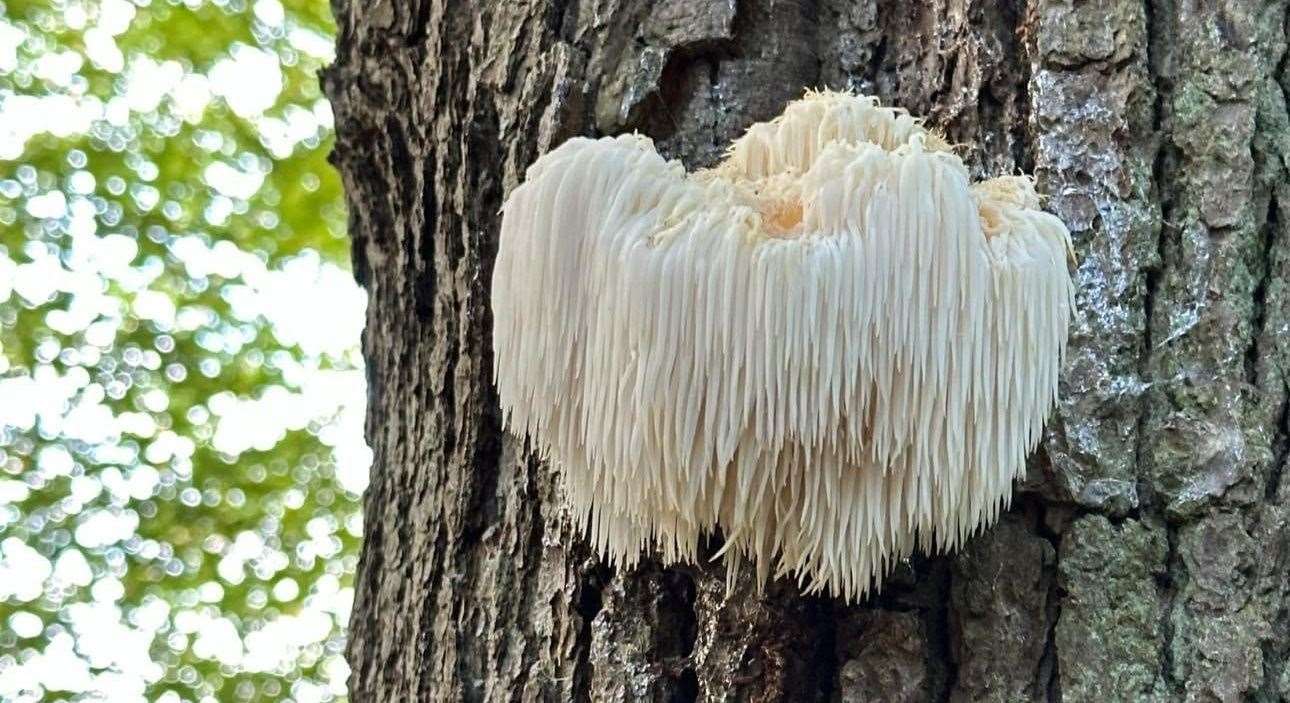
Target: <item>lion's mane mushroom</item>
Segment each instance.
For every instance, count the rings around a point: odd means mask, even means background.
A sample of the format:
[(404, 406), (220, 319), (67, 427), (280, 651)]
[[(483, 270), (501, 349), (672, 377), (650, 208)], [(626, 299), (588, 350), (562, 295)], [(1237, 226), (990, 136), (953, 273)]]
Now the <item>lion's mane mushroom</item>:
[(914, 548), (949, 550), (997, 518), (1054, 402), (1072, 305), (1068, 232), (1057, 218), (1041, 211), (1030, 178), (1004, 177), (973, 185), (960, 158), (904, 111), (879, 106), (873, 98), (827, 92), (809, 94), (771, 122), (755, 125), (732, 146), (724, 164), (692, 174), (659, 156), (646, 137), (572, 139), (538, 160), (506, 201), (492, 291), (496, 381), (507, 424), (560, 467), (569, 506), (602, 555), (630, 567), (651, 547), (666, 561), (696, 560), (702, 536), (721, 528), (727, 561), (751, 561), (759, 578), (794, 574), (806, 588), (859, 599)]

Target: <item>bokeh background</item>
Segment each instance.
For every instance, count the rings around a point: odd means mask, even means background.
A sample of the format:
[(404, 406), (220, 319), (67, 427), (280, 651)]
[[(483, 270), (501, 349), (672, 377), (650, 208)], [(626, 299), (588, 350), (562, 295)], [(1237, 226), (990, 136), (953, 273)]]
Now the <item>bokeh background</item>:
[(347, 269), (345, 219), (338, 178), (327, 162), (333, 119), (316, 74), (331, 58), (333, 28), (325, 0), (0, 0), (0, 700), (325, 701), (344, 698), (343, 646), (361, 523), (359, 501), (371, 457), (362, 441), (363, 375), (357, 348), (365, 301)]

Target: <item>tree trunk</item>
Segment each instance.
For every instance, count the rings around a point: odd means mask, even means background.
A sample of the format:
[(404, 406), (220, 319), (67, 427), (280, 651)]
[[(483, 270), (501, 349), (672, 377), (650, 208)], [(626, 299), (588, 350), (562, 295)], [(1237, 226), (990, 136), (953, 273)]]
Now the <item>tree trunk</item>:
[[(1290, 481), (1284, 480), (1290, 371), (1290, 147), (1285, 0), (1076, 0), (900, 2), (896, 0), (336, 0), (338, 60), (324, 78), (338, 124), (335, 157), (348, 191), (355, 274), (371, 294), (365, 343), (370, 389), (367, 431), (375, 456), (349, 649), (354, 701), (592, 700), (1065, 701), (1289, 699)], [(489, 290), (501, 201), (536, 157), (571, 136), (641, 131), (690, 168), (712, 164), (748, 124), (771, 117), (808, 87), (856, 88), (924, 116), (956, 144), (976, 175), (1034, 172), (1049, 209), (1067, 222), (1077, 246), (1077, 311), (1057, 409), (1010, 512), (956, 555), (916, 557), (861, 606), (800, 594), (793, 583), (776, 582), (760, 595), (747, 577), (728, 592), (721, 563), (615, 572), (596, 560), (566, 520), (553, 472), (502, 431), (491, 377)]]

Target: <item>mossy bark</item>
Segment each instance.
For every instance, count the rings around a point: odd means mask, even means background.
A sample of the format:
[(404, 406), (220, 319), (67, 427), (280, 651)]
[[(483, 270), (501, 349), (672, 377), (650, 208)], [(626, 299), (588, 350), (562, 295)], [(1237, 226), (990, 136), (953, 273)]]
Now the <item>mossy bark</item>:
[[(1290, 481), (1283, 480), (1290, 381), (1290, 148), (1285, 0), (1150, 1), (822, 0), (420, 0), (335, 0), (339, 54), (324, 80), (337, 116), (336, 160), (348, 189), (356, 275), (371, 295), (365, 344), (370, 380), (368, 435), (375, 454), (349, 653), (354, 701), (573, 700), (1015, 701), (1290, 700)], [(501, 202), (534, 158), (570, 136), (640, 131), (691, 167), (711, 164), (749, 123), (773, 116), (807, 87), (862, 89), (923, 116), (956, 143), (977, 176), (1030, 171), (1077, 243), (1078, 308), (1059, 406), (1010, 512), (956, 555), (915, 558), (870, 601), (853, 607), (776, 582), (762, 595), (744, 578), (728, 591), (721, 564), (615, 572), (594, 560), (563, 514), (551, 471), (501, 430), (490, 370), (488, 291)]]

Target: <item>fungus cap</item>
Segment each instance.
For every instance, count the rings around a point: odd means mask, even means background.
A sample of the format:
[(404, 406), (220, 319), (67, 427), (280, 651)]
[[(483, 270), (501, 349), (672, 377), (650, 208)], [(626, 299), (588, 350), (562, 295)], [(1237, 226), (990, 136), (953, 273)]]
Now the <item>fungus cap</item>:
[(1054, 403), (1073, 302), (1067, 229), (1042, 210), (1029, 177), (1004, 177), (973, 184), (960, 158), (909, 114), (861, 96), (823, 91), (790, 104), (780, 118), (751, 127), (718, 167), (692, 174), (659, 156), (643, 136), (571, 140), (539, 159), (506, 201), (493, 281), (494, 372), (506, 424), (558, 467), (569, 507), (601, 555), (628, 568), (651, 548), (665, 561), (694, 561), (703, 535), (721, 530), (728, 563), (750, 562), (760, 579), (791, 574), (805, 587), (853, 600), (862, 597), (914, 549), (949, 550), (998, 517)]

